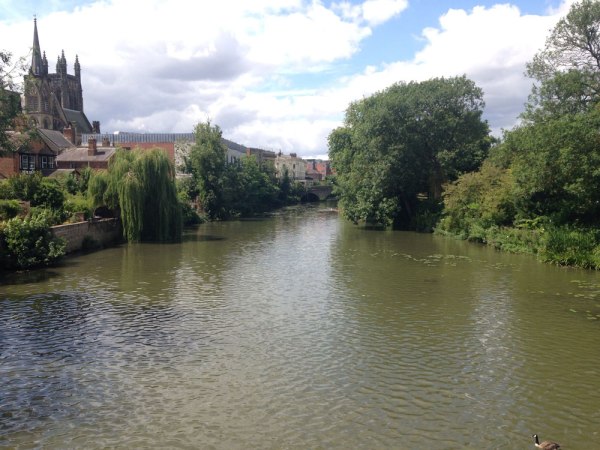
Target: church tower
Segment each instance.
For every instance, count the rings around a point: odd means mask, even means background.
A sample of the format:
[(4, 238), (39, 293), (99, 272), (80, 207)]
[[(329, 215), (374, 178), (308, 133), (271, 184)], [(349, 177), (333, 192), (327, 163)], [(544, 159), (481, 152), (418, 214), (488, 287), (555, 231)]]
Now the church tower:
[(81, 66), (77, 55), (74, 66), (75, 75), (69, 75), (67, 69), (67, 61), (63, 50), (58, 58), (56, 66), (56, 73), (48, 73), (48, 62), (45, 52), (41, 52), (36, 18), (34, 18), (33, 48), (30, 71), (25, 75), (24, 94), (24, 112), (28, 117), (30, 125), (39, 128), (62, 131), (66, 128), (73, 128), (77, 137), (84, 133), (92, 133), (92, 127), (83, 110), (83, 100), (81, 78)]

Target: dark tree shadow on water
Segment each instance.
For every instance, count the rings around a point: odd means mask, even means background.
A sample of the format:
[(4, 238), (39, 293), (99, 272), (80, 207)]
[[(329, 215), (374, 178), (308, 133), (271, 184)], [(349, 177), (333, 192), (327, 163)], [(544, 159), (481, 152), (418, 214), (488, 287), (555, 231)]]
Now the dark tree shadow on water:
[(36, 269), (32, 270), (11, 272), (5, 271), (0, 271), (0, 285), (18, 285), (33, 284), (47, 281), (61, 275), (57, 272), (50, 269)]
[(226, 240), (226, 238), (221, 236), (209, 235), (188, 234), (184, 234), (182, 237), (182, 242), (200, 242), (221, 241)]

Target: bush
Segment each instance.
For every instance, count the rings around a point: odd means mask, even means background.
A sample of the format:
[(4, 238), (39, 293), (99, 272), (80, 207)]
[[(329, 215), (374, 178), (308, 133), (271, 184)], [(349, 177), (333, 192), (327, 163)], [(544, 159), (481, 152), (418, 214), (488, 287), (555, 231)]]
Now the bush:
[(469, 237), (473, 236), (477, 241), (481, 235), (482, 231), (494, 226), (502, 227), (512, 225), (516, 215), (513, 192), (514, 188), (514, 179), (510, 171), (504, 170), (486, 162), (479, 172), (468, 173), (463, 175), (455, 182), (447, 186), (444, 195), (444, 217), (438, 226), (439, 230), (454, 234)]
[(189, 202), (181, 201), (180, 200), (180, 204), (182, 213), (183, 226), (189, 226), (199, 224), (204, 221), (190, 204)]
[(50, 209), (58, 210), (63, 208), (65, 196), (59, 184), (56, 180), (52, 180), (44, 179), (40, 184), (37, 191), (33, 195), (31, 202), (31, 206), (38, 206)]
[(1, 232), (2, 245), (6, 251), (4, 265), (10, 269), (16, 268), (23, 269), (50, 265), (64, 255), (66, 246), (64, 240), (54, 237), (51, 231), (47, 217), (43, 213), (22, 219), (14, 217), (3, 224)]
[(0, 180), (0, 199), (15, 199), (17, 198), (10, 184), (9, 180)]
[(70, 195), (66, 197), (64, 204), (64, 215), (68, 219), (74, 217), (75, 213), (83, 212), (86, 220), (91, 218), (93, 214), (93, 210), (91, 206), (91, 202), (87, 198), (80, 194), (78, 195)]
[(562, 265), (576, 266), (586, 268), (600, 269), (600, 238), (599, 231), (590, 229), (577, 229), (569, 227), (554, 227), (548, 229), (544, 246), (540, 254), (541, 260)]
[(18, 215), (21, 211), (21, 207), (19, 201), (15, 200), (0, 200), (0, 220), (7, 220), (12, 218)]
[(33, 174), (20, 174), (10, 177), (8, 181), (8, 185), (14, 198), (32, 202), (33, 207), (33, 201), (35, 193), (38, 192), (42, 183), (42, 175), (37, 172)]
[(56, 210), (52, 209), (48, 209), (43, 207), (31, 207), (28, 216), (37, 217), (41, 215), (48, 222), (48, 226), (52, 226), (59, 225), (64, 223), (68, 217), (63, 209)]

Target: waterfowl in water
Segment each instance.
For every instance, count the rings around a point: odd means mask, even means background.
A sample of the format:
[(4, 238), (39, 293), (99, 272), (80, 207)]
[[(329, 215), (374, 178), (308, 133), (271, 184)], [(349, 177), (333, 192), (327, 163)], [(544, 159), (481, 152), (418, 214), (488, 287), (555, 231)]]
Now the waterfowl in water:
[(533, 435), (535, 447), (544, 450), (559, 450), (561, 446), (557, 443), (552, 441), (544, 441), (540, 443), (537, 434)]

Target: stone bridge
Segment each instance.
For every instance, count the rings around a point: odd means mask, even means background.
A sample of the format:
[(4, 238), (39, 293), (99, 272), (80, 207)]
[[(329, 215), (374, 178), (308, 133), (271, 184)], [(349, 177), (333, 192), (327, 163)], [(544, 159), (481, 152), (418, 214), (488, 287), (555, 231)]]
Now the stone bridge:
[(332, 193), (332, 187), (329, 185), (314, 185), (316, 186), (311, 186), (307, 188), (304, 194), (302, 195), (301, 200), (302, 201), (310, 202), (323, 201), (330, 197)]

